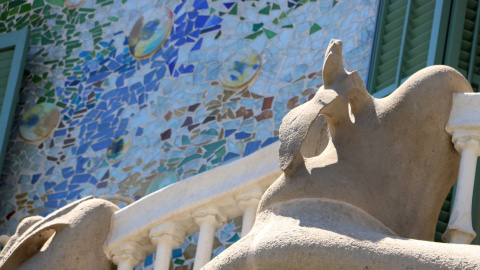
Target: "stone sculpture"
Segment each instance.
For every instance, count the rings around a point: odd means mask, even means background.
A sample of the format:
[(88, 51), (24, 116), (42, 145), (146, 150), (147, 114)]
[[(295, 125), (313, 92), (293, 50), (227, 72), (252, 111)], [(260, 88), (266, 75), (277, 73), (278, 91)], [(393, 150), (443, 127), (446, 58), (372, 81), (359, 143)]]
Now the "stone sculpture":
[(280, 129), (280, 166), (284, 173), (265, 193), (258, 208), (254, 227), (246, 236), (206, 265), (204, 269), (454, 269), (480, 269), (480, 246), (437, 243), (433, 242), (436, 223), (443, 201), (457, 178), (459, 157), (445, 129), (452, 105), (453, 93), (473, 91), (460, 73), (446, 66), (427, 67), (413, 75), (391, 95), (382, 99), (373, 98), (367, 91), (358, 73), (344, 71), (341, 53), (342, 41), (332, 40), (327, 48), (323, 71), (324, 84), (310, 101), (296, 108), (286, 115)]
[(21, 221), (15, 233), (9, 240), (0, 255), (0, 270), (21, 269), (47, 269), (51, 270), (76, 269), (117, 269), (108, 259), (103, 252), (103, 246), (109, 232), (112, 214), (119, 209), (116, 205), (104, 200), (88, 197), (69, 204), (45, 217), (35, 216), (26, 218)]

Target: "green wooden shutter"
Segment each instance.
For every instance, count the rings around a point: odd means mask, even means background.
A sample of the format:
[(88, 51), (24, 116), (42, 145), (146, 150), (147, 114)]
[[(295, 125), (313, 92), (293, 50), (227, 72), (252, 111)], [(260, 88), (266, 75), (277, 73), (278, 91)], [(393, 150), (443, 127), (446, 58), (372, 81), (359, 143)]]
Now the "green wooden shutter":
[(25, 65), (26, 57), (28, 51), (29, 33), (28, 29), (24, 29), (22, 30), (1, 35), (0, 36), (0, 174), (2, 170), (7, 148), (13, 117), (18, 100), (18, 94)]
[(445, 56), (445, 64), (455, 68), (467, 78), (476, 92), (478, 91), (480, 83), (480, 72), (479, 68), (480, 62), (480, 39), (478, 36), (479, 32), (480, 10), (480, 5), (478, 4), (479, 0), (469, 0), (465, 1), (455, 1), (452, 7), (452, 13), (451, 22), (449, 30), (449, 34)]
[[(480, 40), (479, 36), (480, 32), (480, 5), (478, 0), (463, 0), (453, 2), (446, 49), (445, 56), (445, 64), (455, 68), (466, 77), (472, 86), (475, 92), (479, 92), (480, 80)], [(480, 180), (480, 163), (477, 161), (477, 170), (475, 178), (475, 184), (473, 198), (472, 210), (473, 228), (477, 233), (477, 237), (471, 242), (474, 244), (480, 244), (480, 240), (478, 236), (480, 232), (480, 202), (479, 198)]]
[(443, 49), (446, 31), (439, 31), (446, 27), (445, 16), (448, 20), (448, 12), (450, 5), (440, 0), (387, 0), (381, 2), (377, 25), (376, 34), (368, 82), (368, 89), (374, 96), (381, 97), (388, 95), (393, 91), (406, 79), (417, 71), (429, 65), (440, 62), (443, 54)]

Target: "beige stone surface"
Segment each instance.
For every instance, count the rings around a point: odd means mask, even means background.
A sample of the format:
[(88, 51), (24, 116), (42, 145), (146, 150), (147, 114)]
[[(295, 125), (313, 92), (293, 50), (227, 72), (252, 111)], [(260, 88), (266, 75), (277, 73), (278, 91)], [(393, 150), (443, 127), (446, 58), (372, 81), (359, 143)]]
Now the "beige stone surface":
[[(327, 49), (323, 74), (324, 84), (312, 100), (298, 107), (285, 116), (280, 131), (280, 166), (284, 173), (265, 193), (260, 203), (255, 224), (251, 232), (204, 267), (208, 269), (474, 269), (480, 268), (480, 247), (429, 242), (433, 240), (436, 223), (443, 201), (457, 178), (459, 162), (459, 156), (445, 130), (452, 106), (453, 92), (472, 92), (471, 87), (461, 74), (449, 67), (443, 66), (428, 67), (414, 74), (388, 97), (377, 99), (369, 95), (357, 72), (346, 72), (342, 66), (341, 41), (332, 40)], [(328, 132), (324, 132), (328, 123)]]
[(0, 270), (21, 269), (46, 269), (50, 270), (71, 269), (112, 269), (116, 268), (106, 257), (103, 251), (103, 247), (111, 226), (111, 215), (118, 210), (117, 206), (107, 201), (88, 197), (67, 205), (44, 218), (39, 216), (25, 218), (19, 225), (16, 232), (10, 239), (4, 249), (0, 254)]

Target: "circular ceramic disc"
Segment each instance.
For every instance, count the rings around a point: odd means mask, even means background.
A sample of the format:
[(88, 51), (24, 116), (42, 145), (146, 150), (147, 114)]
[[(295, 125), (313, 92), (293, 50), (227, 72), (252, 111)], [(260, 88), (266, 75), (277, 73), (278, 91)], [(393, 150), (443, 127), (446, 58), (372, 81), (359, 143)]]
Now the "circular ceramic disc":
[(225, 63), (222, 65), (219, 76), (221, 82), (226, 88), (237, 89), (243, 88), (249, 84), (255, 79), (257, 74), (260, 69), (261, 63), (261, 59), (259, 55), (254, 51), (248, 50), (244, 50), (243, 52), (232, 57)]
[(108, 162), (113, 163), (115, 163), (119, 161), (125, 156), (128, 151), (130, 147), (130, 143), (125, 141), (122, 135), (121, 137), (118, 138), (112, 141), (107, 150), (106, 158)]
[(129, 39), (129, 48), (132, 55), (139, 59), (144, 59), (154, 54), (163, 44), (168, 37), (173, 24), (173, 13), (168, 7), (157, 7), (156, 8), (150, 9), (139, 18), (134, 25), (131, 31)]
[(42, 103), (36, 105), (27, 111), (21, 120), (19, 129), (20, 135), (25, 141), (30, 142), (36, 142), (41, 141), (48, 137), (58, 125), (60, 118), (60, 113), (58, 109), (55, 105), (47, 103)]

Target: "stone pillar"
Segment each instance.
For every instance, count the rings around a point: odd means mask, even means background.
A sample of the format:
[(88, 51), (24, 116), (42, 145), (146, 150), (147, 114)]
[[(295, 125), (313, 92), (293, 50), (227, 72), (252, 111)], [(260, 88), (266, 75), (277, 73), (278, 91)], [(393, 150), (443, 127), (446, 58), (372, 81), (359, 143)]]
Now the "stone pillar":
[(443, 240), (450, 243), (468, 244), (475, 238), (476, 234), (472, 226), (472, 220), (471, 213), (473, 192), (477, 159), (480, 151), (479, 136), (462, 134), (464, 136), (454, 136), (459, 134), (458, 133), (454, 133), (453, 141), (457, 150), (461, 155), (460, 166), (452, 212), (446, 232), (442, 236)]
[(243, 223), (242, 228), (241, 237), (244, 237), (252, 228), (254, 224), (256, 215), (256, 211), (261, 198), (264, 192), (264, 189), (259, 187), (255, 187), (251, 189), (236, 196), (236, 200), (240, 208), (244, 211), (243, 218)]
[(184, 241), (185, 237), (185, 231), (178, 223), (169, 221), (161, 224), (157, 226), (150, 230), (149, 235), (151, 241), (156, 247), (156, 255), (154, 267), (155, 270), (168, 270), (169, 268), (172, 250), (178, 247)]
[(118, 266), (116, 270), (132, 270), (142, 262), (146, 259), (146, 251), (142, 246), (137, 243), (129, 241), (121, 245), (112, 252), (112, 261)]
[(195, 259), (194, 270), (200, 270), (204, 265), (210, 261), (212, 252), (215, 233), (215, 230), (221, 226), (226, 222), (226, 216), (217, 207), (213, 206), (208, 206), (196, 210), (192, 216), (195, 222), (200, 228), (199, 233), (199, 237), (197, 245), (197, 249)]

